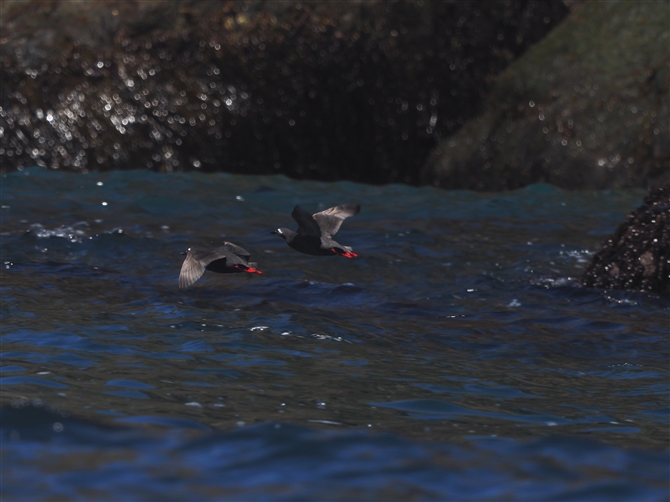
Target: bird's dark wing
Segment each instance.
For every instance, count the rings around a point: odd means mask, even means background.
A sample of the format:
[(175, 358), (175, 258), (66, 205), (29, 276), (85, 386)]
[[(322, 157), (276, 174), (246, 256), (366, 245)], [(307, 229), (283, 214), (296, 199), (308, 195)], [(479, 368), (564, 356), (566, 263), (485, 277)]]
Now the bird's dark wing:
[(302, 236), (321, 237), (321, 230), (318, 224), (310, 213), (306, 211), (299, 206), (295, 206), (292, 215), (293, 219), (298, 223), (299, 227), (297, 233)]
[(223, 246), (219, 250), (224, 249), (246, 260), (248, 260), (251, 256), (249, 252), (237, 245), (226, 241)]
[(190, 248), (182, 265), (179, 277), (179, 288), (182, 289), (189, 287), (199, 279), (203, 274), (207, 265), (216, 260), (221, 259), (226, 259), (226, 255), (215, 249), (206, 249)]
[(343, 222), (346, 218), (354, 216), (360, 212), (361, 205), (340, 205), (328, 209), (313, 215), (313, 219), (317, 222), (324, 236), (331, 237), (337, 233)]

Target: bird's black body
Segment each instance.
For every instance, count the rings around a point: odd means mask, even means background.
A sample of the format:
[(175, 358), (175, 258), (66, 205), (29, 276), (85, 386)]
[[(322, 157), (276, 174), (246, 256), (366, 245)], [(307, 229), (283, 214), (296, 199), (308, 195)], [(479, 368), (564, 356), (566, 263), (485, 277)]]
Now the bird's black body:
[(216, 248), (207, 248), (203, 247), (191, 248), (183, 254), (187, 255), (182, 265), (179, 278), (179, 288), (182, 289), (189, 287), (199, 279), (203, 274), (206, 269), (216, 273), (232, 273), (245, 272), (262, 274), (262, 272), (256, 269), (256, 263), (249, 262), (250, 254), (242, 248), (230, 242), (224, 242), (223, 246)]
[(298, 224), (298, 230), (294, 231), (286, 228), (280, 228), (274, 232), (284, 238), (290, 247), (302, 253), (318, 256), (329, 256), (338, 255), (350, 258), (358, 256), (349, 246), (344, 246), (336, 242), (333, 238), (346, 218), (354, 216), (360, 212), (360, 205), (339, 205), (313, 215), (298, 206), (293, 209), (292, 216)]

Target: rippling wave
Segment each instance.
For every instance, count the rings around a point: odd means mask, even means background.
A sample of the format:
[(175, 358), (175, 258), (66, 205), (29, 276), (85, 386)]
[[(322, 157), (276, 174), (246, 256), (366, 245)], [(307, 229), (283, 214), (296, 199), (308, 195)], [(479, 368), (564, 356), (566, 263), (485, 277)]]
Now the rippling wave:
[[(272, 499), (511, 499), (617, 500), (668, 499), (668, 300), (644, 293), (589, 290), (576, 282), (592, 253), (644, 194), (640, 191), (570, 193), (543, 184), (504, 194), (441, 191), (429, 188), (300, 182), (280, 177), (186, 174), (159, 175), (139, 171), (78, 175), (29, 169), (2, 177), (2, 367), (3, 492), (12, 499), (57, 498), (107, 498), (123, 493), (135, 498)], [(295, 204), (317, 211), (341, 203), (362, 203), (362, 212), (344, 223), (337, 240), (354, 248), (359, 259), (313, 257), (297, 253), (269, 231), (281, 226), (294, 227), (290, 212)], [(177, 279), (185, 248), (195, 245), (219, 245), (225, 238), (246, 247), (265, 274), (206, 274), (190, 290), (178, 291)]]

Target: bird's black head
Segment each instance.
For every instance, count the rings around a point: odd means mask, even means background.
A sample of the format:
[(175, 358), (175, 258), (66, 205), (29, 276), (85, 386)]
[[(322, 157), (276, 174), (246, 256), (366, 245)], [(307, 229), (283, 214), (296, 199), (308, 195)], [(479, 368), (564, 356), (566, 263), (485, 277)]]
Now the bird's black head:
[(271, 233), (278, 235), (288, 242), (290, 242), (296, 234), (297, 233), (287, 228), (286, 228), (281, 227)]

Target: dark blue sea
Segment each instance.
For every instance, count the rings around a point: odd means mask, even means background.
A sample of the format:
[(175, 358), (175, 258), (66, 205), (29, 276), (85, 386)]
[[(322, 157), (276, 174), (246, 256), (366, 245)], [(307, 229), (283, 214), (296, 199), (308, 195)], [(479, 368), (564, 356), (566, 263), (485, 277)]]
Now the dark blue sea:
[[(154, 173), (143, 171), (71, 174), (34, 168), (1, 176), (2, 325), (1, 362), (2, 500), (467, 500), (669, 501), (669, 355), (670, 305), (668, 299), (645, 293), (591, 290), (577, 283), (592, 254), (645, 195), (644, 190), (567, 192), (542, 184), (507, 193), (480, 193), (424, 188), (296, 181), (281, 177)], [(361, 213), (345, 222), (336, 238), (359, 254), (358, 258), (308, 256), (295, 251), (271, 231), (281, 226), (296, 228), (290, 214), (296, 203), (314, 212), (343, 203), (361, 203)], [(180, 292), (176, 284), (184, 252), (189, 246), (220, 245), (227, 239), (248, 249), (264, 275), (207, 273), (191, 288)]]

